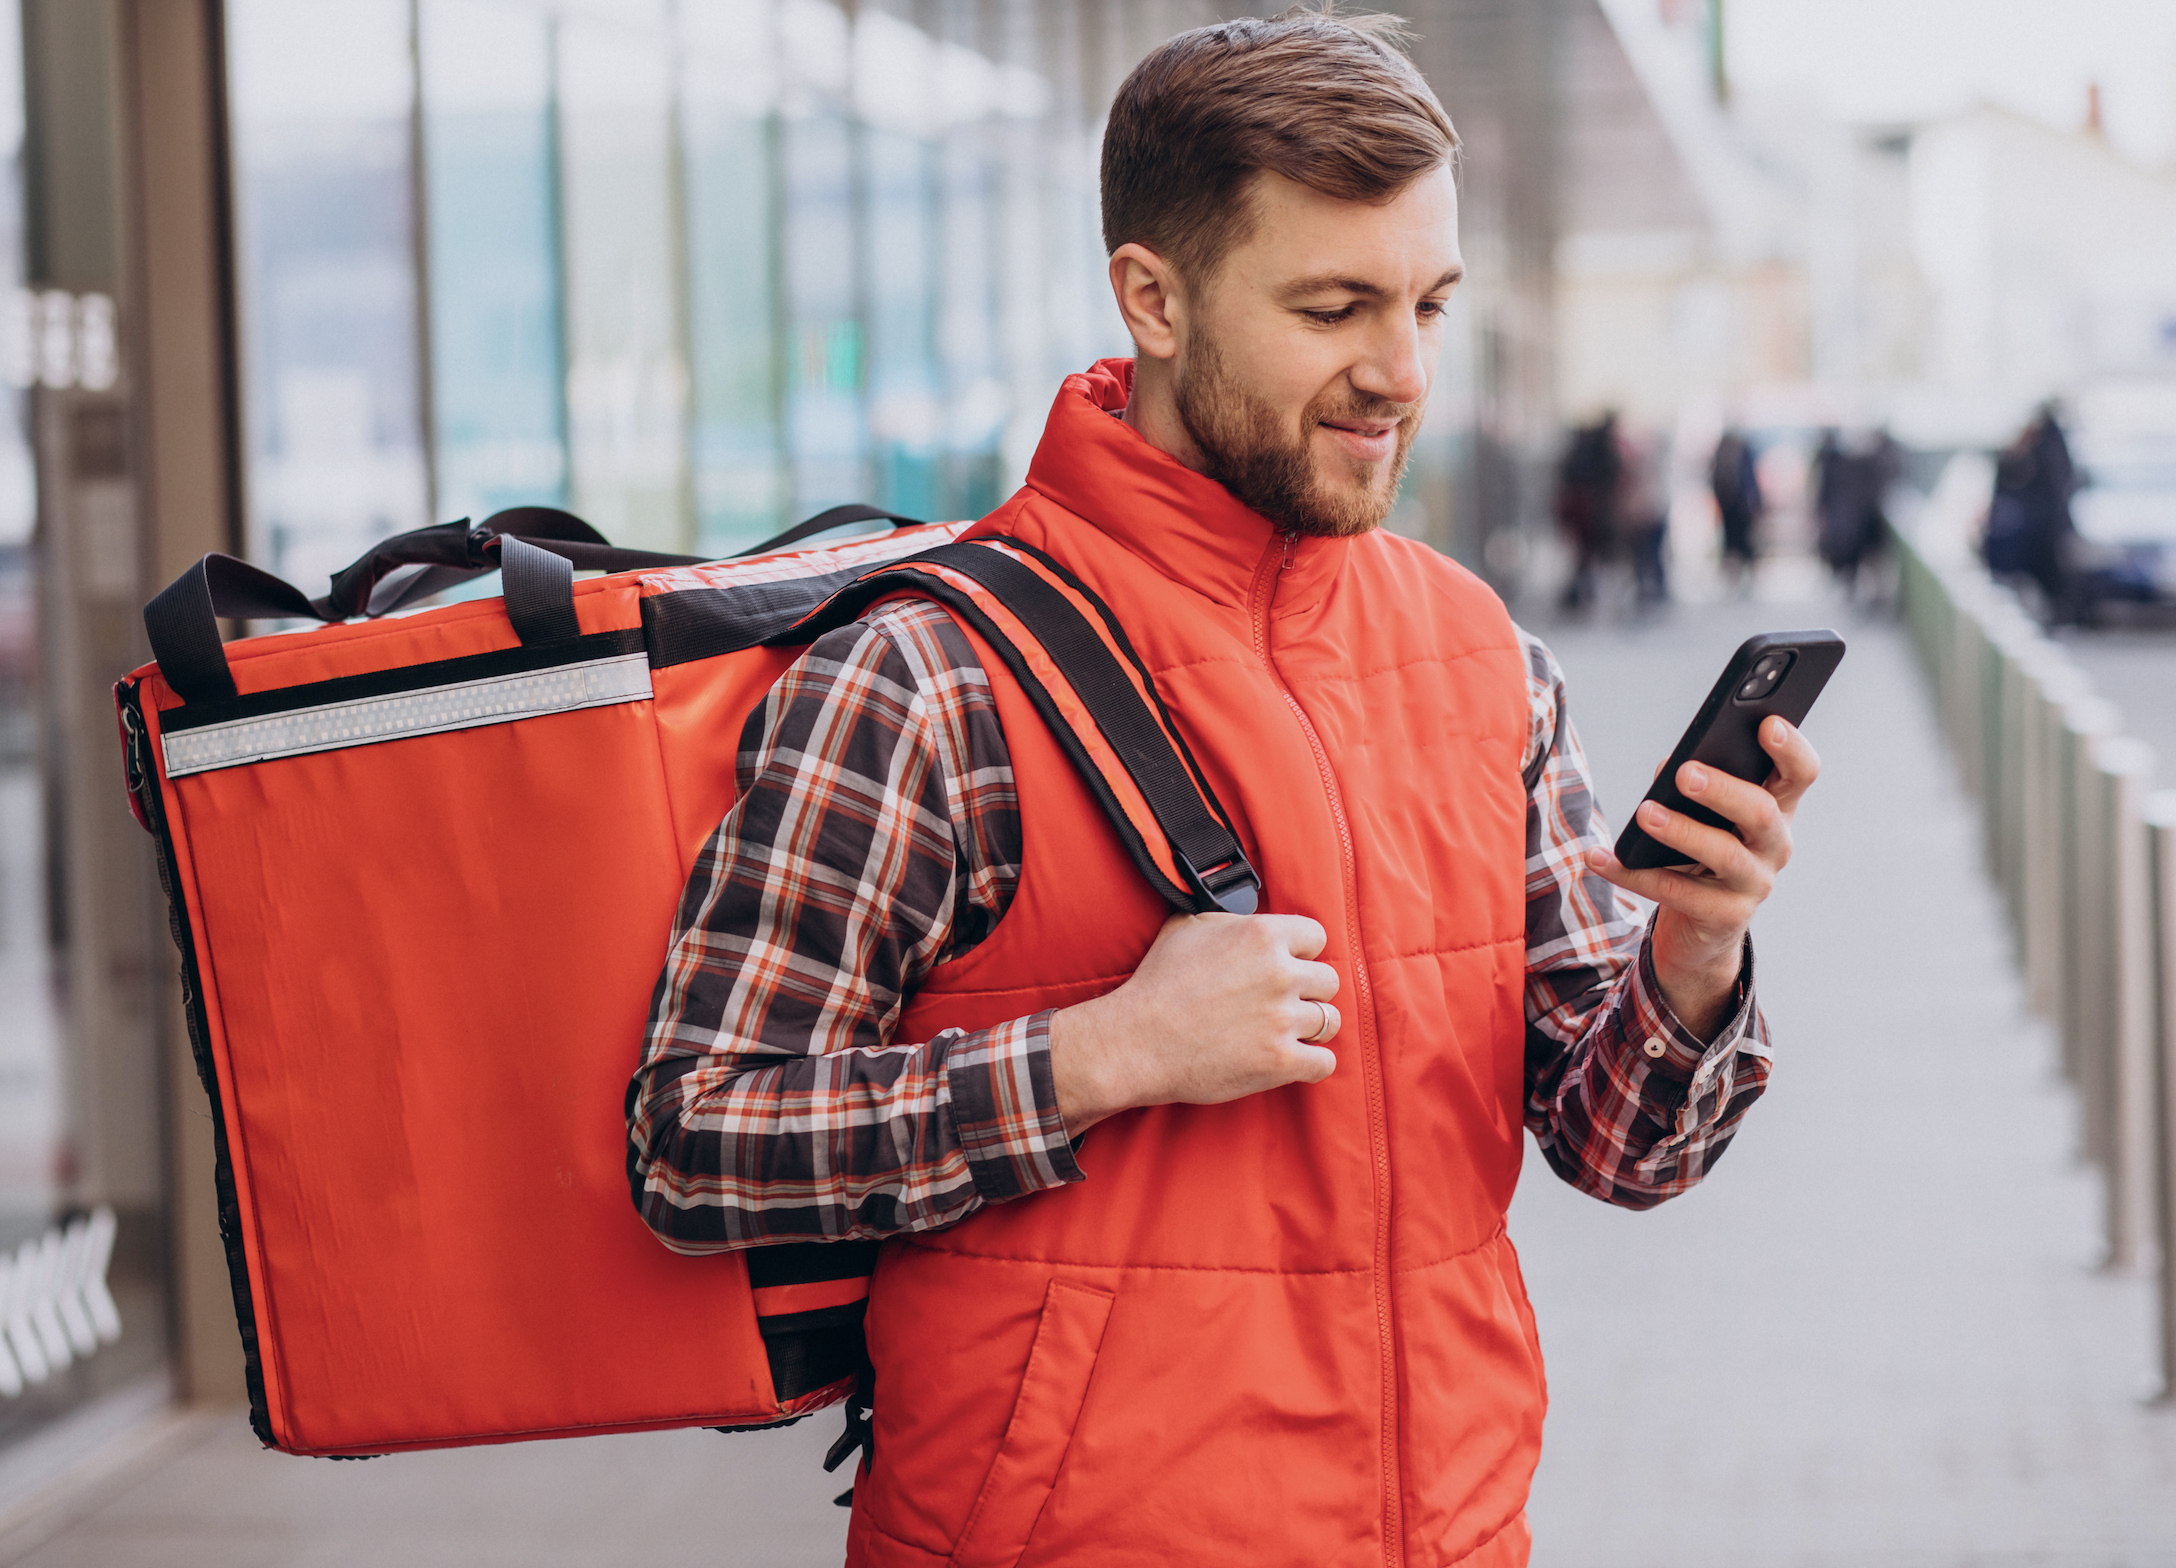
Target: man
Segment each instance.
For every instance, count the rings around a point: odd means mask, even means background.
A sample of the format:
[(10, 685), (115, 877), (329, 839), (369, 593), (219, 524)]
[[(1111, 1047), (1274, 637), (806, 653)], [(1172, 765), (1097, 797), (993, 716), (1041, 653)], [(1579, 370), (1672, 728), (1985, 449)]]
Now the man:
[(1992, 573), (2014, 579), (2029, 578), (2037, 587), (2047, 620), (2059, 624), (2079, 617), (2088, 600), (2072, 566), (2076, 530), (2069, 503), (2080, 485), (2054, 403), (2042, 405), (1999, 457), (1983, 552)]
[[(1532, 1319), (1503, 1222), (1528, 1126), (1560, 1175), (1604, 1199), (1641, 1208), (1690, 1187), (1721, 1152), (1768, 1070), (1745, 927), (1789, 853), (1789, 814), (1818, 765), (1796, 734), (1773, 725), (1774, 785), (1682, 775), (1743, 837), (1645, 810), (1641, 821), (1707, 872), (1626, 872), (1605, 851), (1554, 663), (1476, 579), (1423, 547), (1381, 532), (1439, 355), (1444, 305), (1460, 276), (1450, 122), (1381, 24), (1303, 14), (1197, 30), (1158, 48), (1121, 88), (1105, 134), (1104, 212), (1114, 295), (1139, 352), (1066, 381), (1023, 490), (976, 529), (1054, 554), (1114, 606), (1263, 878), (1262, 915), (1167, 918), (1004, 665), (934, 606), (895, 602), (814, 645), (748, 725), (736, 805), (691, 877), (631, 1102), (632, 1165), (648, 1222), (683, 1251), (832, 1238), (887, 1238), (867, 1308), (876, 1434), (854, 1490), (849, 1560), (862, 1564), (1520, 1563), (1545, 1393)], [(1661, 901), (1643, 935), (1610, 883)]]
[(1753, 446), (1742, 431), (1733, 424), (1725, 427), (1712, 453), (1709, 471), (1710, 488), (1719, 515), (1723, 568), (1743, 592), (1749, 590), (1757, 551), (1754, 533), (1764, 507)]
[(1593, 603), (1598, 589), (1600, 569), (1614, 526), (1614, 503), (1621, 479), (1621, 457), (1614, 411), (1608, 411), (1592, 423), (1575, 429), (1557, 469), (1553, 511), (1574, 554), (1574, 568), (1559, 601), (1564, 610), (1581, 610)]

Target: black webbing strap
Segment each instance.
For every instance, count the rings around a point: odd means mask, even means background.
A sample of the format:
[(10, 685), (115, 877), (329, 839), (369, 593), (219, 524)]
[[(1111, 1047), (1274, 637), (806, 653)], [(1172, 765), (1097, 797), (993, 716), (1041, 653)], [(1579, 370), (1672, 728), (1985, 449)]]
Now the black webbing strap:
[[(613, 572), (698, 564), (704, 557), (616, 547), (577, 516), (552, 506), (522, 506), (504, 509), (472, 529), (467, 520), (414, 530), (384, 539), (332, 578), (329, 594), (315, 602), (319, 616), (329, 622), (359, 615), (382, 615), (490, 572), (496, 565), (497, 540), (504, 535), (522, 538), (572, 562), (576, 568)], [(394, 575), (402, 567), (422, 568), (405, 579)]]
[[(935, 599), (971, 625), (1003, 658), (1097, 798), (1145, 875), (1177, 909), (1250, 913), (1258, 906), (1259, 881), (1229, 824), (1208, 803), (1210, 793), (1108, 645), (1066, 596), (1028, 565), (986, 544), (956, 543), (938, 547), (863, 577), (773, 642), (796, 644), (856, 619), (877, 598), (900, 593)], [(1018, 647), (966, 594), (926, 571), (915, 569), (917, 563), (941, 567), (977, 583), (1002, 603), (1058, 667), (1143, 798), (1165, 838), (1186, 885), (1174, 887), (1156, 864), (1114, 793)]]
[(280, 578), (229, 555), (214, 553), (202, 557), (148, 603), (143, 614), (149, 643), (167, 683), (188, 703), (236, 697), (236, 689), (223, 649), (218, 624), (219, 618), (317, 618), (309, 598)]
[(776, 535), (729, 558), (742, 559), (785, 549), (804, 540), (854, 522), (883, 520), (895, 526), (919, 526), (924, 520), (907, 517), (863, 504), (853, 503), (833, 507), (790, 527)]
[(1139, 675), (1139, 686), (1148, 693), (1166, 730), (1208, 806), (1228, 829), (1232, 826), (1162, 697), (1144, 660), (1134, 648), (1124, 628), (1106, 601), (1058, 559), (1024, 540), (1007, 537), (1006, 546), (1032, 558), (1095, 610), (1109, 632), (1111, 641)]
[(504, 602), (510, 621), (525, 648), (579, 637), (580, 629), (573, 602), (573, 564), (564, 558), (517, 537), (505, 536), (498, 540)]

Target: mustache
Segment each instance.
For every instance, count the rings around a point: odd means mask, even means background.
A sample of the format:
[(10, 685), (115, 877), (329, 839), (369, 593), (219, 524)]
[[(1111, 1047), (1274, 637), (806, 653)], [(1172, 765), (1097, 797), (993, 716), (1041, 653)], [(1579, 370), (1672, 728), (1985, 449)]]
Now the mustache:
[(1425, 402), (1402, 403), (1377, 397), (1342, 398), (1337, 405), (1317, 407), (1309, 412), (1314, 423), (1337, 422), (1382, 422), (1402, 425), (1419, 419), (1425, 410)]

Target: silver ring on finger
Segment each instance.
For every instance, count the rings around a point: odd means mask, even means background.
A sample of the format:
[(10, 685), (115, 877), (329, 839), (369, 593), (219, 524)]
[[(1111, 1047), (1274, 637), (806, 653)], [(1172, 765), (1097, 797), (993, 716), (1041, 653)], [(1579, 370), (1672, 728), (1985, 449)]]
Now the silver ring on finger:
[(1300, 1037), (1301, 1043), (1314, 1044), (1323, 1044), (1332, 1034), (1332, 1016), (1327, 1005), (1319, 1000), (1309, 999), (1314, 1001), (1320, 1015), (1316, 1030), (1307, 1035)]

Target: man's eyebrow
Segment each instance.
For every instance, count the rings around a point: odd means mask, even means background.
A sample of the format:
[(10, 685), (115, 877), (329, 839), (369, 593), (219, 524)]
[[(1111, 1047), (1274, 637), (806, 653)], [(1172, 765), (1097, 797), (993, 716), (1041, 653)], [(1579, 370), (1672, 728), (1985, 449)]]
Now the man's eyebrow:
[[(1330, 273), (1323, 273), (1295, 279), (1281, 291), (1286, 299), (1297, 299), (1319, 294), (1341, 292), (1371, 299), (1386, 298), (1391, 291), (1372, 281)], [(1424, 293), (1434, 293), (1452, 286), (1462, 280), (1464, 272), (1463, 266), (1453, 266), (1445, 271)]]

